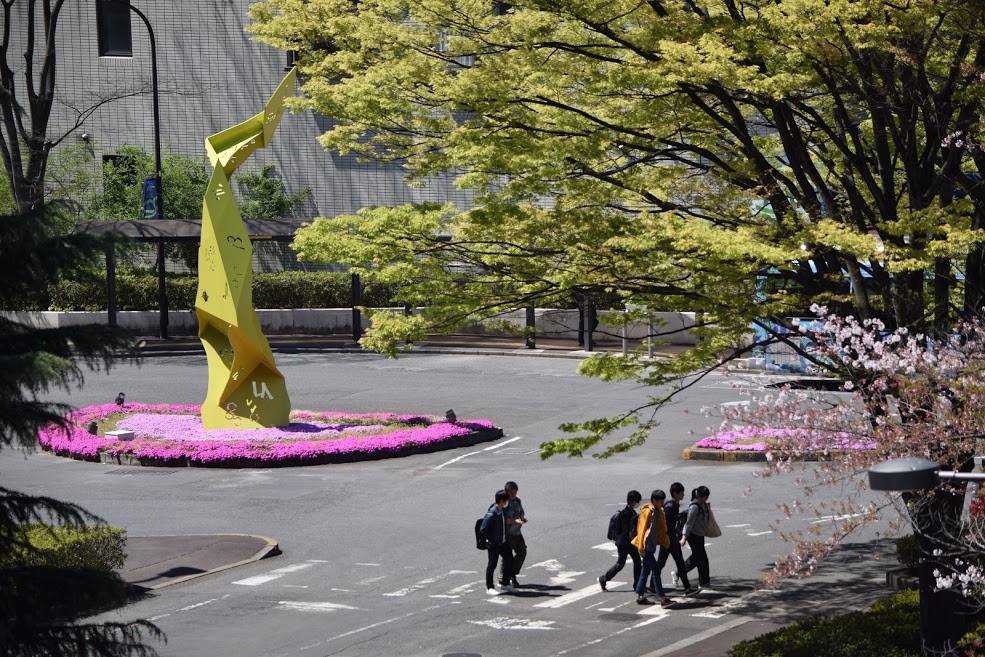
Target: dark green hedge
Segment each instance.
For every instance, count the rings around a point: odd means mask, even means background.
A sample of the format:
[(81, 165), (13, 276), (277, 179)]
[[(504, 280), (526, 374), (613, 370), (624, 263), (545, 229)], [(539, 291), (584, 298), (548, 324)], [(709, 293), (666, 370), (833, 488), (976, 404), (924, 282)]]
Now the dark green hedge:
[[(349, 273), (288, 271), (269, 273), (253, 273), (253, 307), (264, 309), (291, 308), (345, 308), (351, 305), (351, 277)], [(72, 281), (61, 281), (49, 289), (47, 295), (40, 295), (27, 306), (16, 310), (103, 311), (107, 309), (104, 271), (100, 277), (87, 277)], [(116, 298), (118, 311), (158, 309), (158, 279), (156, 273), (143, 271), (117, 272)], [(169, 307), (173, 310), (189, 310), (194, 308), (198, 280), (196, 275), (168, 274), (166, 280)], [(401, 305), (394, 298), (398, 291), (396, 287), (381, 284), (369, 283), (363, 285), (361, 306), (386, 307)]]
[(919, 595), (917, 591), (904, 591), (875, 603), (869, 610), (842, 615), (831, 619), (816, 619), (791, 625), (748, 641), (739, 642), (732, 646), (729, 652), (730, 657), (857, 657), (868, 656), (891, 657), (921, 657), (921, 647), (919, 613)]

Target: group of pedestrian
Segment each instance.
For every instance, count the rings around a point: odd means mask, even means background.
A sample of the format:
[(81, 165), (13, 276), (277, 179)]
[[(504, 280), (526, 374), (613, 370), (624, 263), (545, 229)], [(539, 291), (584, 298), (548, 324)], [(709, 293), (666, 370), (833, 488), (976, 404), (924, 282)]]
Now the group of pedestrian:
[[(646, 596), (647, 592), (653, 593), (664, 607), (674, 606), (675, 601), (667, 595), (662, 582), (662, 570), (669, 558), (673, 558), (677, 570), (671, 573), (675, 588), (683, 587), (684, 595), (694, 595), (704, 587), (710, 586), (710, 567), (704, 544), (711, 512), (709, 503), (710, 491), (705, 485), (692, 490), (691, 500), (686, 511), (680, 510), (686, 489), (680, 482), (674, 482), (670, 488), (670, 500), (662, 489), (652, 491), (650, 501), (635, 511), (643, 497), (637, 490), (627, 492), (626, 505), (614, 518), (615, 528), (611, 533), (617, 549), (617, 562), (597, 580), (603, 591), (607, 590), (607, 584), (624, 568), (627, 557), (632, 559), (634, 588), (639, 605), (655, 604)], [(698, 571), (699, 587), (692, 587), (687, 574), (696, 567)], [(685, 561), (682, 549), (686, 544), (691, 548), (691, 554)]]
[[(503, 591), (513, 593), (519, 585), (517, 577), (525, 560), (527, 551), (525, 541), (521, 532), (522, 527), (527, 521), (521, 500), (517, 497), (518, 485), (512, 481), (508, 481), (502, 490), (496, 491), (494, 504), (490, 506), (480, 525), (480, 533), (486, 540), (488, 559), (486, 571), (487, 595), (498, 595)], [(494, 585), (494, 575), (501, 558), (500, 580), (498, 587)]]

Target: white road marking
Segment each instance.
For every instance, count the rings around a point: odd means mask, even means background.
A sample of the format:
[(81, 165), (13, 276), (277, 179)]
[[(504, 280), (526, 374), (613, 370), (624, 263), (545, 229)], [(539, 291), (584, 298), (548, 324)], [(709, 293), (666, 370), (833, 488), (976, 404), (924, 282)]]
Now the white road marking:
[(460, 597), (464, 594), (472, 592), (478, 585), (484, 584), (484, 581), (480, 580), (475, 582), (462, 585), (449, 590), (442, 594), (437, 594), (431, 595), (428, 597), (437, 598), (450, 598), (452, 599)]
[(481, 451), (489, 451), (501, 448), (506, 445), (521, 439), (522, 437), (518, 436), (485, 448)]
[(430, 578), (422, 580), (408, 587), (387, 593), (382, 594), (385, 596), (392, 597), (402, 597), (408, 594), (422, 589), (429, 585), (439, 581), (450, 576), (460, 574), (476, 574), (478, 571), (467, 571), (453, 570), (446, 573)]
[(612, 612), (626, 605), (631, 604), (632, 601), (627, 601), (613, 607), (604, 608), (600, 607), (598, 611), (608, 612)]
[(294, 585), (284, 584), (283, 587), (288, 588), (299, 588), (304, 589), (308, 588), (308, 585)]
[(770, 531), (758, 532), (747, 532), (747, 536), (753, 537), (765, 535), (774, 533), (771, 529)]
[(403, 615), (375, 623), (327, 638), (314, 644), (299, 648), (298, 652), (319, 646), (343, 638), (350, 636), (401, 620), (426, 612), (441, 608), (442, 605), (435, 605), (417, 611), (413, 611)]
[[(532, 605), (537, 608), (559, 608), (602, 592), (600, 588), (596, 582), (595, 584), (589, 586), (560, 596), (544, 602)], [(617, 586), (622, 584), (622, 582), (609, 582), (613, 586)]]
[(605, 551), (613, 554), (617, 554), (618, 550), (613, 542), (606, 542), (608, 543), (599, 544), (591, 547), (594, 549)]
[(482, 621), (478, 621), (468, 620), (470, 624), (482, 625), (497, 629), (517, 629), (540, 630), (552, 630), (557, 628), (551, 627), (556, 621), (522, 619), (503, 617), (500, 617)]
[(256, 586), (279, 578), (287, 574), (310, 568), (316, 564), (308, 562), (296, 564), (273, 570), (265, 575), (260, 575), (232, 582), (234, 584), (248, 586)]
[(487, 602), (504, 605), (509, 604), (509, 600), (501, 596), (497, 597), (491, 597), (487, 599)]
[(381, 580), (386, 579), (386, 576), (377, 576), (379, 577), (374, 577), (362, 580), (356, 583), (358, 585), (365, 585)]
[(332, 591), (341, 592), (352, 592), (352, 591), (348, 589), (334, 588), (329, 589)]
[(358, 562), (354, 565), (361, 566), (367, 566), (378, 567), (382, 565), (383, 564), (375, 563), (360, 563)]
[(359, 610), (358, 607), (329, 602), (311, 602), (289, 601), (279, 601), (278, 604), (288, 609), (304, 612), (331, 612), (339, 610)]
[(575, 581), (578, 576), (585, 574), (585, 571), (564, 571), (565, 566), (556, 560), (550, 559), (529, 567), (532, 568), (542, 567), (551, 572), (556, 574), (549, 579), (549, 583), (553, 585), (561, 585), (570, 583)]
[(751, 524), (747, 523), (745, 524), (741, 524), (725, 525), (726, 528), (739, 528), (751, 526)]
[(811, 524), (817, 524), (825, 522), (830, 522), (842, 520), (847, 520), (863, 516), (865, 514), (848, 514), (846, 515), (842, 515), (822, 516), (818, 519), (811, 522)]
[(431, 469), (437, 470), (462, 460), (470, 456), (478, 454), (484, 451), (489, 451), (494, 449), (498, 449), (506, 445), (522, 438), (518, 436), (483, 449), (465, 454), (454, 458)]
[[(716, 607), (712, 607), (706, 611), (692, 614), (693, 617), (703, 618), (718, 619), (748, 605), (749, 601), (754, 597), (764, 594), (776, 592), (764, 589), (728, 600)], [(713, 589), (703, 589), (703, 591), (709, 592), (713, 592)]]
[[(211, 603), (220, 600), (230, 597), (230, 593), (222, 596), (184, 607), (177, 610), (174, 613), (191, 610)], [(171, 613), (166, 613), (147, 619), (152, 622), (172, 615)]]

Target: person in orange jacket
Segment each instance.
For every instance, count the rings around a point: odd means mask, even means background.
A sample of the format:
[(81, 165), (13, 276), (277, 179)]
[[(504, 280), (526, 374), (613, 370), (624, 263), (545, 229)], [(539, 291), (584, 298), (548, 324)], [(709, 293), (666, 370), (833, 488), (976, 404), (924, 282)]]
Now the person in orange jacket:
[(662, 585), (660, 569), (657, 564), (656, 553), (660, 547), (669, 548), (669, 536), (663, 506), (667, 494), (658, 488), (651, 493), (651, 501), (642, 507), (638, 517), (636, 534), (631, 543), (638, 549), (642, 557), (642, 567), (640, 576), (636, 584), (637, 603), (642, 605), (653, 604), (645, 595), (647, 578), (652, 576), (654, 591), (659, 598), (663, 607), (669, 607), (676, 603), (666, 595)]

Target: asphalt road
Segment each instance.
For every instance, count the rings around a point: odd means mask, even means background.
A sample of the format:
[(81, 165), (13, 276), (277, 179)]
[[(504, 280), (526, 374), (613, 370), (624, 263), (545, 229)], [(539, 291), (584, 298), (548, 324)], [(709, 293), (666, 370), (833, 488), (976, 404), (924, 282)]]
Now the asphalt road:
[[(453, 656), (662, 655), (666, 648), (738, 618), (798, 613), (835, 592), (847, 601), (852, 585), (879, 577), (887, 566), (870, 561), (876, 542), (853, 546), (811, 589), (790, 585), (791, 597), (757, 591), (758, 579), (787, 547), (770, 528), (779, 502), (790, 502), (796, 490), (789, 479), (756, 480), (756, 464), (688, 462), (680, 454), (713, 424), (700, 409), (739, 399), (732, 385), (713, 375), (686, 392), (679, 403), (660, 412), (661, 426), (644, 446), (608, 460), (538, 457), (538, 443), (559, 436), (558, 423), (612, 414), (644, 402), (648, 392), (625, 382), (606, 384), (580, 377), (572, 359), (411, 354), (393, 362), (373, 355), (278, 356), (295, 409), (440, 413), (452, 407), (462, 419), (488, 418), (504, 429), (505, 439), (491, 445), (368, 463), (260, 470), (123, 468), (8, 450), (0, 454), (0, 476), (8, 488), (75, 501), (133, 535), (239, 533), (272, 536), (279, 541), (283, 555), (163, 589), (126, 608), (100, 616), (103, 620), (152, 619), (167, 634), (168, 643), (157, 648), (165, 656)], [(714, 588), (672, 610), (636, 606), (628, 568), (602, 593), (595, 580), (614, 561), (614, 548), (605, 539), (607, 520), (632, 487), (647, 494), (676, 480), (689, 488), (706, 484), (724, 536), (709, 543)], [(486, 555), (474, 547), (472, 526), (508, 478), (517, 481), (530, 523), (523, 530), (530, 549), (518, 594), (488, 597), (483, 583)], [(205, 358), (150, 358), (140, 367), (120, 366), (107, 375), (91, 375), (82, 390), (62, 398), (77, 406), (110, 402), (121, 389), (132, 402), (200, 403), (205, 394)], [(758, 387), (764, 379), (753, 379), (743, 385)]]

